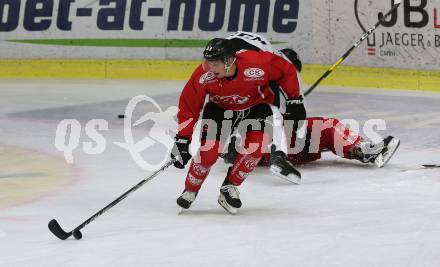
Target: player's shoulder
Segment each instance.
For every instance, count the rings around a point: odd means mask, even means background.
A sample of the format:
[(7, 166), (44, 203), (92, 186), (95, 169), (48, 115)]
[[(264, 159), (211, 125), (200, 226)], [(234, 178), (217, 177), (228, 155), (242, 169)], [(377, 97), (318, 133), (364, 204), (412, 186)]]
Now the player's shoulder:
[(198, 75), (202, 75), (204, 71), (202, 65), (203, 64), (199, 64), (195, 70), (193, 72), (193, 76)]
[(261, 50), (257, 51), (253, 50), (242, 50), (237, 52), (237, 56), (248, 58), (259, 57), (269, 58), (273, 56), (274, 55), (272, 52), (268, 51)]
[(201, 86), (214, 82), (216, 79), (216, 78), (213, 72), (203, 70), (203, 69), (202, 65), (199, 65), (194, 71), (192, 76), (192, 80), (193, 80), (195, 84), (199, 84)]
[(274, 55), (273, 53), (266, 51), (262, 51), (242, 50), (237, 52), (236, 57), (238, 61), (257, 64), (265, 64), (269, 63), (272, 59)]

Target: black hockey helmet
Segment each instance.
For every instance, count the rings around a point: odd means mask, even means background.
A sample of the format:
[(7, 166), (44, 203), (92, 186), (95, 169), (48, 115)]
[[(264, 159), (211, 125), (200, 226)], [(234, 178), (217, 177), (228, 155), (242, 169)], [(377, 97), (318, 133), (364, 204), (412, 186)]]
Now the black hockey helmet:
[(229, 40), (221, 38), (215, 38), (211, 40), (210, 40), (207, 45), (203, 53), (204, 60), (205, 59), (209, 61), (216, 60), (220, 59), (224, 61), (229, 57), (231, 57), (235, 54), (229, 42)]
[(294, 64), (294, 65), (298, 71), (299, 72), (301, 72), (302, 67), (302, 63), (299, 56), (298, 55), (294, 50), (289, 48), (279, 50)]

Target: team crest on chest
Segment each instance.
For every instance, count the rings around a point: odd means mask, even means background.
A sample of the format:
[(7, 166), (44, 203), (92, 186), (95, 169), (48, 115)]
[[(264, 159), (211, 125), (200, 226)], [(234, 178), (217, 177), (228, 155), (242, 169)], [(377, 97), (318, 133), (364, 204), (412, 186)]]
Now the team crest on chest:
[(264, 70), (263, 70), (259, 68), (248, 68), (244, 70), (244, 75), (247, 79), (248, 80), (260, 80), (265, 79), (263, 78), (265, 73)]

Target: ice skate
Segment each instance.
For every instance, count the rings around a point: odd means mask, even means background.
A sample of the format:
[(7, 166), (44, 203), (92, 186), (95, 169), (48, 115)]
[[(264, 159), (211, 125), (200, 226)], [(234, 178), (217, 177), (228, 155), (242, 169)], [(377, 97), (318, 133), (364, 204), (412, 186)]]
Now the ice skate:
[(375, 164), (379, 168), (381, 168), (387, 164), (396, 151), (400, 144), (400, 140), (391, 136), (389, 136), (384, 139), (382, 144), (377, 144), (373, 145), (369, 142), (361, 142), (361, 144), (350, 153), (350, 158), (356, 159), (364, 163), (371, 163)]
[(281, 151), (274, 151), (271, 153), (270, 160), (270, 171), (277, 176), (290, 182), (296, 184), (300, 184), (301, 182), (301, 173), (293, 167), (293, 166), (287, 159), (287, 157), (285, 153)]
[(234, 185), (227, 182), (225, 182), (220, 189), (220, 194), (218, 198), (218, 203), (228, 212), (233, 215), (235, 215), (242, 204), (240, 199), (239, 196), (239, 192), (237, 186)]
[(387, 164), (398, 148), (400, 144), (400, 140), (391, 136), (387, 136), (383, 141), (384, 145), (383, 144), (383, 148), (381, 151), (374, 160), (374, 164), (379, 168), (381, 168)]
[(185, 210), (189, 208), (194, 201), (196, 197), (198, 192), (194, 192), (188, 191), (185, 189), (179, 197), (176, 202), (180, 208), (179, 210), (179, 214), (183, 212)]

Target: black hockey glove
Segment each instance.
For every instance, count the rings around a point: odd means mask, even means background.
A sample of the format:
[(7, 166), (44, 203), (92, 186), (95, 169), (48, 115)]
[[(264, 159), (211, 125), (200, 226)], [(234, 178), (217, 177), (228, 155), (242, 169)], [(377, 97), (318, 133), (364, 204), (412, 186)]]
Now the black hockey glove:
[(306, 116), (306, 110), (304, 104), (304, 99), (302, 95), (300, 95), (300, 96), (287, 99), (286, 102), (286, 110), (284, 118), (289, 120), (293, 120), (297, 121), (301, 120), (305, 120)]
[[(285, 125), (287, 120), (290, 121), (287, 125), (291, 126), (292, 128), (290, 129), (295, 137), (296, 138), (298, 138), (298, 133), (297, 135), (298, 130), (302, 128), (305, 124), (306, 116), (306, 110), (304, 104), (304, 99), (302, 95), (299, 96), (287, 99), (286, 102), (286, 111), (284, 115)], [(290, 144), (291, 148), (293, 144)]]
[(175, 138), (175, 143), (173, 148), (171, 152), (171, 156), (172, 160), (176, 158), (178, 160), (173, 163), (176, 168), (183, 169), (188, 162), (191, 158), (192, 157), (190, 153), (189, 152), (189, 146), (191, 141), (187, 138), (176, 135)]

